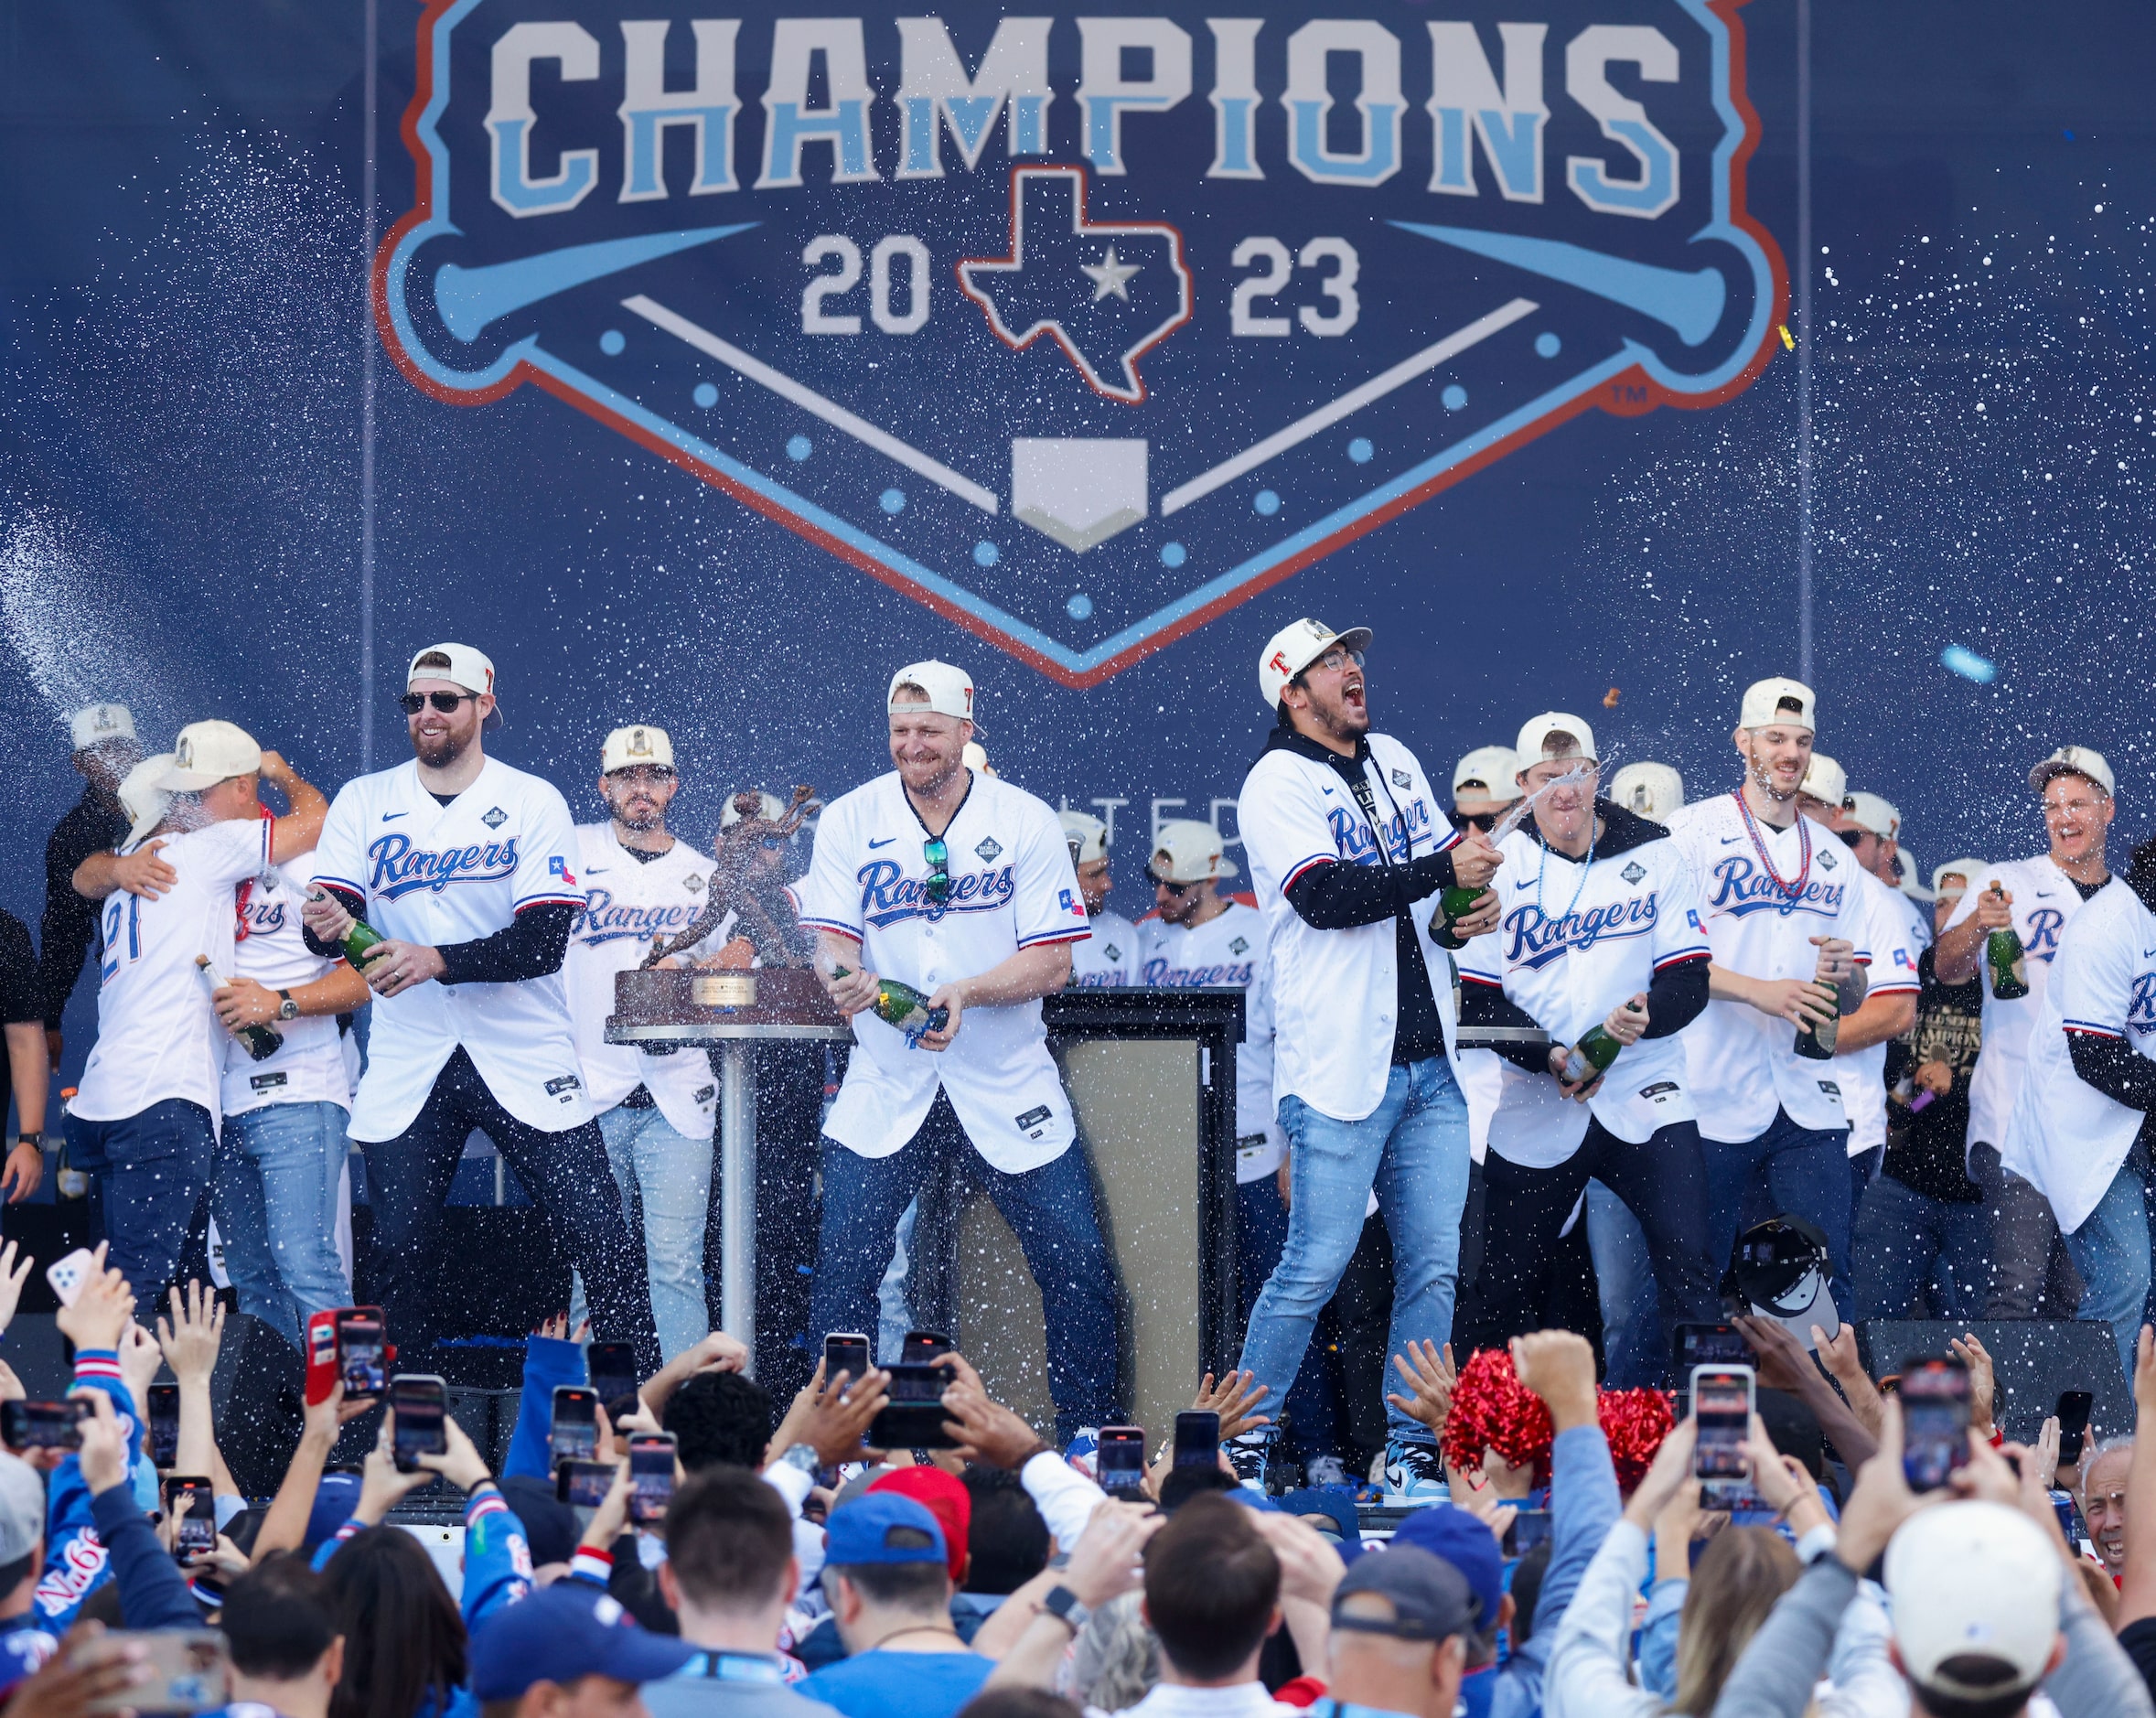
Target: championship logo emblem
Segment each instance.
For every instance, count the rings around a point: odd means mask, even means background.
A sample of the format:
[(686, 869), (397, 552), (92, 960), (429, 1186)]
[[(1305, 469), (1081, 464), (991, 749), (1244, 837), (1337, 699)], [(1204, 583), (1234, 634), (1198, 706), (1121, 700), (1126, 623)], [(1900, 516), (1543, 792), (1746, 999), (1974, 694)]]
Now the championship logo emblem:
[(1142, 16), (1019, 16), (969, 0), (924, 15), (702, 16), (638, 0), (431, 0), (419, 27), (417, 90), (403, 129), (417, 166), (417, 204), (383, 242), (372, 283), (381, 337), (407, 378), (437, 399), (480, 405), (531, 381), (857, 568), (1072, 686), (1094, 684), (1578, 414), (1726, 402), (1767, 363), (1786, 294), (1778, 252), (1744, 207), (1744, 168), (1758, 132), (1744, 90), (1741, 0), (1544, 0), (1533, 6), (1368, 0), (1361, 16), (1219, 16), (1200, 6)]

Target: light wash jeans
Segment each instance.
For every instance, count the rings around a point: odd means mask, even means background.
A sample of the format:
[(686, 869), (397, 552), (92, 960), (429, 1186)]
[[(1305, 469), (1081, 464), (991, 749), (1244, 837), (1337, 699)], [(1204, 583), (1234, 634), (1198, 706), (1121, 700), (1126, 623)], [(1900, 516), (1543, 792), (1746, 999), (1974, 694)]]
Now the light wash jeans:
[(2133, 1381), (2139, 1329), (2145, 1317), (2151, 1283), (2151, 1239), (2146, 1186), (2150, 1165), (2143, 1144), (2138, 1140), (2097, 1205), (2077, 1229), (2064, 1238), (2086, 1287), (2078, 1314), (2082, 1320), (2102, 1320), (2112, 1325), (2123, 1373), (2129, 1389)]
[(347, 1111), (336, 1103), (316, 1101), (273, 1104), (226, 1119), (216, 1159), (211, 1204), (241, 1312), (263, 1320), (301, 1349), (305, 1321), (314, 1312), (351, 1305), (352, 1285), (337, 1244), (339, 1185), (348, 1156)]
[[(713, 1172), (714, 1141), (692, 1139), (672, 1127), (657, 1106), (632, 1109), (617, 1105), (596, 1117), (613, 1174), (620, 1191), (625, 1219), (633, 1227), (640, 1207), (653, 1316), (663, 1355), (670, 1360), (701, 1340), (712, 1330), (703, 1266), (706, 1221)], [(584, 1284), (573, 1278), (571, 1327), (574, 1331), (585, 1314)]]
[[(1389, 1352), (1403, 1353), (1410, 1338), (1442, 1344), (1449, 1340), (1457, 1285), (1461, 1222), (1470, 1181), (1466, 1103), (1444, 1057), (1391, 1067), (1383, 1098), (1371, 1115), (1353, 1122), (1325, 1116), (1292, 1094), (1282, 1101), (1278, 1116), (1290, 1142), (1292, 1198), (1285, 1246), (1252, 1311), (1239, 1365), (1271, 1388), (1271, 1401), (1284, 1403), (1304, 1357), (1318, 1315), (1334, 1295), (1361, 1235), (1368, 1197), (1374, 1189), (1391, 1239), (1395, 1278)], [(1428, 1430), (1388, 1404), (1388, 1429), (1398, 1441), (1432, 1442)]]
[(1612, 1389), (1664, 1385), (1674, 1363), (1661, 1320), (1659, 1297), (1646, 1232), (1630, 1208), (1603, 1183), (1591, 1178), (1586, 1186), (1584, 1220), (1595, 1272), (1603, 1326), (1606, 1381)]

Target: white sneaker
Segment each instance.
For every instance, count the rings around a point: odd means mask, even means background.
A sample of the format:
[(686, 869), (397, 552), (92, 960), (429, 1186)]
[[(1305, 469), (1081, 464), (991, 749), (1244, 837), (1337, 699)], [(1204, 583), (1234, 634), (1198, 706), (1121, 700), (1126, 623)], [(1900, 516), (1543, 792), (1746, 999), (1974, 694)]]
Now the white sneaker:
[(1387, 1446), (1383, 1480), (1386, 1504), (1394, 1507), (1421, 1507), (1451, 1500), (1440, 1453), (1434, 1444), (1394, 1439)]

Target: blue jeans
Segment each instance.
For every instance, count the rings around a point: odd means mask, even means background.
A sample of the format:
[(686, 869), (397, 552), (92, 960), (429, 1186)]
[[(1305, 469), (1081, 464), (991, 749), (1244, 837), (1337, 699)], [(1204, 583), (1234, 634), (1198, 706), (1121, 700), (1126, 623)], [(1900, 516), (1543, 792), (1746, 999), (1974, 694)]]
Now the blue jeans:
[[(1238, 1186), (1239, 1315), (1247, 1327), (1261, 1287), (1282, 1256), (1289, 1229), (1289, 1215), (1271, 1174)], [(1286, 1424), (1293, 1439), (1293, 1451), (1304, 1458), (1343, 1451), (1346, 1415), (1329, 1367), (1315, 1363), (1300, 1368), (1284, 1406)], [(1281, 1423), (1282, 1411), (1272, 1410), (1271, 1418)]]
[(1620, 1197), (1598, 1180), (1590, 1179), (1586, 1186), (1584, 1219), (1597, 1282), (1599, 1305), (1603, 1321), (1606, 1382), (1615, 1389), (1661, 1385), (1671, 1364), (1671, 1351), (1661, 1323), (1659, 1296), (1646, 1234), (1639, 1221)]
[[(617, 1105), (596, 1118), (616, 1182), (621, 1193), (624, 1217), (633, 1229), (640, 1208), (651, 1305), (661, 1349), (670, 1359), (686, 1351), (712, 1330), (703, 1268), (706, 1221), (713, 1169), (713, 1140), (695, 1140), (672, 1128), (656, 1104), (634, 1109)], [(583, 1316), (584, 1285), (580, 1275), (572, 1283), (572, 1329)]]
[(132, 1116), (114, 1121), (93, 1121), (70, 1114), (65, 1129), (72, 1167), (97, 1175), (110, 1266), (123, 1272), (145, 1309), (161, 1305), (166, 1286), (176, 1282), (198, 1208), (205, 1209), (215, 1146), (215, 1130), (208, 1109), (185, 1100), (168, 1098)]
[(1987, 1201), (1951, 1202), (1920, 1193), (1891, 1176), (1881, 1173), (1863, 1191), (1853, 1225), (1858, 1319), (1922, 1319), (1935, 1315), (1927, 1310), (1927, 1288), (1938, 1318), (1967, 1322), (1985, 1317), (1990, 1281), (1990, 1212)]
[(1049, 1385), (1057, 1406), (1058, 1440), (1067, 1443), (1081, 1426), (1118, 1423), (1119, 1350), (1114, 1266), (1096, 1218), (1092, 1183), (1083, 1149), (1075, 1144), (1055, 1161), (1021, 1174), (1005, 1174), (982, 1161), (965, 1136), (946, 1096), (939, 1092), (916, 1137), (896, 1154), (867, 1159), (826, 1136), (821, 1149), (822, 1186), (819, 1254), (812, 1287), (811, 1340), (838, 1330), (873, 1332), (878, 1328), (877, 1286), (893, 1258), (898, 1219), (932, 1175), (947, 1166), (983, 1190), (1014, 1231), (1043, 1298)]
[(2125, 1379), (2130, 1388), (2134, 1375), (2139, 1328), (2146, 1317), (2151, 1288), (2151, 1239), (2147, 1192), (2149, 1164), (2145, 1147), (2138, 1141), (2097, 1205), (2077, 1229), (2064, 1238), (2086, 1287), (2078, 1316), (2112, 1325)]
[(1740, 1229), (1785, 1210), (1810, 1221), (1825, 1234), (1832, 1267), (1830, 1288), (1838, 1309), (1854, 1305), (1850, 1285), (1852, 1176), (1846, 1149), (1848, 1129), (1812, 1130), (1800, 1127), (1780, 1110), (1768, 1128), (1753, 1141), (1731, 1144), (1701, 1137), (1709, 1185), (1709, 1260), (1717, 1272), (1726, 1265)]
[[(1279, 1119), (1289, 1138), (1292, 1193), (1289, 1230), (1280, 1261), (1253, 1308), (1239, 1364), (1271, 1390), (1271, 1400), (1284, 1402), (1303, 1360), (1318, 1315), (1334, 1295), (1360, 1237), (1368, 1197), (1375, 1190), (1392, 1243), (1395, 1281), (1389, 1352), (1403, 1353), (1410, 1338), (1443, 1344), (1450, 1337), (1457, 1282), (1461, 1223), (1470, 1181), (1466, 1104), (1445, 1058), (1391, 1067), (1383, 1098), (1370, 1116), (1352, 1122), (1329, 1118), (1291, 1094), (1279, 1104)], [(1396, 1440), (1429, 1443), (1428, 1430), (1388, 1403), (1388, 1429)]]
[(228, 1272), (238, 1296), (240, 1311), (263, 1320), (300, 1348), (305, 1320), (315, 1312), (351, 1305), (353, 1292), (336, 1245), (338, 1186), (348, 1150), (346, 1110), (327, 1101), (272, 1104), (226, 1120), (218, 1153), (211, 1197)]

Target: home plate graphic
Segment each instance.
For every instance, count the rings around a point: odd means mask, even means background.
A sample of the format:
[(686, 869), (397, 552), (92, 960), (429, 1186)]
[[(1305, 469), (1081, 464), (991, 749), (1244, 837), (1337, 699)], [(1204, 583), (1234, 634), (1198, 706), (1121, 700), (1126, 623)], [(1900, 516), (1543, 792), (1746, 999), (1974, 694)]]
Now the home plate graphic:
[(1742, 0), (1361, 5), (1358, 16), (1220, 17), (1201, 7), (1126, 16), (1014, 16), (971, 0), (934, 13), (670, 17), (641, 0), (431, 0), (418, 25), (418, 87), (403, 124), (418, 191), (376, 256), (371, 287), (380, 336), (406, 379), (438, 400), (479, 406), (531, 381), (807, 540), (1069, 685), (1092, 685), (1590, 408), (1623, 415), (1729, 401), (1768, 362), (1786, 297), (1782, 259), (1743, 199), (1758, 124), (1744, 91)]

